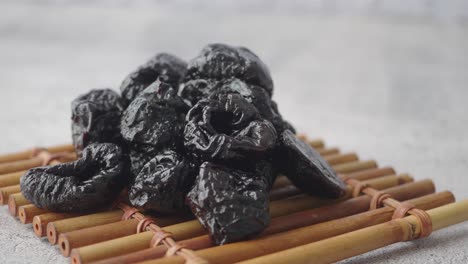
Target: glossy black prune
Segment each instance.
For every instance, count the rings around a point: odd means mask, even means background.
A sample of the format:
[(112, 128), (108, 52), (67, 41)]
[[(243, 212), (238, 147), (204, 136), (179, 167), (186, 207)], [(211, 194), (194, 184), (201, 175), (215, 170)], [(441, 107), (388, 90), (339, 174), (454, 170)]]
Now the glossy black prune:
[(139, 96), (132, 101), (123, 114), (121, 122), (121, 133), (124, 139), (129, 143), (130, 147), (135, 149), (150, 156), (154, 156), (159, 148), (164, 147), (175, 147), (182, 143), (182, 133), (184, 126), (185, 114), (188, 110), (188, 107), (178, 95), (176, 89), (166, 83), (163, 83), (158, 80), (141, 92)]
[(208, 162), (206, 162), (201, 165), (199, 173), (195, 181), (195, 184), (187, 196), (187, 202), (198, 219), (205, 228), (207, 228), (210, 234), (218, 245), (241, 240), (261, 232), (270, 222), (269, 207), (268, 184), (264, 177), (258, 175), (254, 172), (247, 172), (239, 170), (235, 170)]
[(218, 100), (212, 99), (206, 99), (202, 100), (189, 111), (184, 132), (184, 144), (188, 152), (198, 158), (205, 160), (217, 161), (236, 160), (257, 160), (264, 157), (265, 153), (274, 146), (277, 138), (276, 132), (272, 124), (268, 121), (261, 118), (257, 110), (254, 106), (237, 94), (230, 94), (226, 95), (219, 95)]
[(278, 163), (282, 165), (282, 171), (298, 188), (312, 195), (317, 195), (332, 198), (337, 198), (343, 195), (346, 190), (346, 186), (327, 162), (312, 147), (296, 137), (291, 131), (285, 130), (280, 137), (281, 143), (278, 154)]
[(264, 63), (259, 58), (259, 57), (249, 50), (243, 47), (235, 47), (223, 44), (210, 44), (205, 47), (198, 56), (190, 61), (185, 79), (185, 83), (181, 92), (181, 96), (194, 104), (208, 94), (209, 90), (214, 86), (212, 84), (218, 81), (225, 81), (234, 78), (244, 81), (249, 84), (256, 85), (266, 90), (271, 98), (273, 91), (273, 83), (268, 69)]
[(143, 167), (140, 172), (131, 185), (129, 191), (129, 199), (131, 204), (136, 207), (146, 210), (156, 211), (166, 213), (171, 212), (182, 211), (186, 209), (185, 202), (185, 197), (192, 185), (195, 177), (194, 168), (192, 168), (190, 162), (181, 155), (171, 150), (162, 151), (147, 163)]
[(216, 86), (210, 90), (209, 98), (217, 98), (221, 94), (230, 94), (235, 93), (240, 95), (250, 103), (254, 105), (258, 110), (261, 116), (265, 119), (271, 122), (274, 126), (278, 133), (280, 133), (286, 129), (292, 128), (292, 126), (284, 120), (278, 110), (277, 104), (273, 101), (265, 90), (258, 86), (254, 85), (250, 85), (238, 79), (233, 79), (223, 82), (218, 82)]
[(180, 95), (188, 105), (193, 106), (200, 100), (206, 98), (213, 93), (219, 85), (219, 81), (214, 80), (200, 79), (195, 79), (193, 80), (188, 80), (181, 86), (181, 90), (179, 92)]
[(133, 179), (134, 178), (140, 173), (140, 172), (144, 165), (150, 161), (155, 154), (156, 156), (156, 151), (148, 152), (147, 152), (143, 150), (141, 151), (136, 148), (131, 148), (129, 152), (130, 164), (130, 171)]
[(143, 65), (126, 77), (122, 83), (120, 89), (123, 97), (127, 105), (137, 97), (139, 93), (159, 78), (170, 84), (173, 88), (177, 89), (180, 81), (185, 75), (187, 67), (187, 63), (181, 59), (173, 55), (165, 53), (161, 53), (156, 55)]
[(21, 190), (26, 199), (38, 207), (57, 212), (87, 212), (96, 210), (111, 205), (113, 201), (117, 198), (120, 192), (128, 182), (127, 174), (128, 158), (123, 153), (121, 148), (114, 144), (108, 143), (100, 143), (98, 144), (90, 144), (83, 150), (82, 157), (75, 161), (51, 166), (34, 168), (25, 173), (21, 178), (20, 182)]
[(72, 111), (72, 137), (74, 146), (79, 154), (87, 145), (93, 143), (105, 143), (105, 142), (121, 144), (120, 127), (120, 121), (124, 107), (120, 97), (117, 93), (110, 89), (96, 89), (80, 96), (72, 101), (71, 107)]
[(296, 132), (296, 130), (293, 125), (288, 122), (289, 121), (284, 120), (279, 112), (279, 110), (277, 104), (273, 99), (271, 102), (271, 107), (272, 111), (276, 114), (274, 114), (275, 119), (271, 122), (275, 124), (275, 129), (276, 127), (278, 132), (281, 131), (281, 133), (285, 130), (289, 130), (295, 134)]

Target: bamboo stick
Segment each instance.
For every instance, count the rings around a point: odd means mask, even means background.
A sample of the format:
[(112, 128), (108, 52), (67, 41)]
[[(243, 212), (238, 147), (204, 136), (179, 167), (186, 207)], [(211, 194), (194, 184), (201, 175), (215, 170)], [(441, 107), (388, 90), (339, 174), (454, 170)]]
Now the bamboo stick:
[[(399, 242), (407, 241), (419, 236), (421, 229), (419, 221), (416, 217), (411, 215), (401, 219), (394, 220), (373, 226), (368, 227), (315, 242), (249, 260), (241, 263), (249, 264), (270, 263), (268, 264), (281, 263), (332, 263), (361, 254)], [(468, 199), (458, 202), (446, 205), (433, 209), (427, 211), (432, 221), (433, 232), (468, 220)]]
[(11, 186), (0, 188), (0, 204), (2, 205), (8, 203), (9, 196), (12, 194), (15, 194), (20, 192), (20, 186), (18, 185), (15, 185)]
[[(306, 226), (288, 231), (248, 241), (243, 241), (197, 251), (197, 255), (211, 263), (232, 263), (272, 253), (335, 236), (352, 231), (386, 222), (391, 220), (395, 208), (387, 207), (382, 208), (324, 222)], [(425, 210), (445, 205), (455, 201), (453, 194), (447, 191), (439, 193), (427, 195), (407, 201), (419, 208)], [(166, 251), (164, 247), (159, 247), (134, 253), (135, 254), (100, 261), (99, 264), (112, 263), (132, 263), (147, 260), (153, 258), (159, 258), (163, 257)], [(196, 250), (201, 249), (195, 241), (186, 240), (179, 243), (184, 245), (191, 249)], [(162, 263), (184, 263), (184, 260), (179, 257), (165, 258)], [(209, 241), (209, 236), (199, 238), (206, 242)], [(192, 245), (197, 246), (197, 248), (190, 247)], [(156, 261), (147, 263), (160, 263)], [(214, 246), (210, 242), (209, 246)]]
[[(38, 150), (38, 148), (34, 148), (36, 149), (32, 149), (24, 151), (13, 153), (2, 155), (0, 155), (0, 163), (14, 162), (15, 161), (30, 159)], [(63, 144), (65, 145), (60, 145), (48, 147), (44, 149), (51, 153), (72, 152), (74, 152), (74, 148), (73, 145), (69, 144)]]
[(14, 193), (16, 194), (11, 194), (8, 199), (8, 205), (9, 211), (12, 216), (17, 216), (18, 211), (18, 207), (23, 205), (30, 204), (30, 202), (20, 193)]
[(316, 149), (323, 149), (325, 146), (325, 144), (323, 140), (321, 139), (316, 139), (312, 140), (307, 140), (307, 143), (311, 146)]
[[(44, 153), (39, 153), (37, 156), (26, 160), (22, 160), (5, 163), (1, 163), (0, 166), (0, 175), (5, 174), (22, 171), (24, 170), (28, 170), (32, 168), (42, 166), (44, 161), (47, 157), (47, 153), (43, 152)], [(68, 162), (76, 159), (76, 154), (74, 153), (65, 153), (68, 154), (57, 158), (57, 160), (61, 161), (62, 162)]]
[[(15, 185), (8, 186), (6, 187), (0, 188), (0, 205), (3, 204), (7, 203), (9, 200), (9, 196), (13, 194), (20, 194), (21, 191), (19, 183), (19, 179), (24, 173), (22, 172), (17, 172), (15, 173), (5, 174), (6, 178), (7, 176), (9, 181), (17, 177), (18, 179), (18, 183)], [(12, 212), (12, 215), (16, 216), (16, 215), (18, 211), (16, 207), (21, 206), (14, 203), (11, 204), (17, 206), (15, 207), (10, 207), (10, 212)], [(53, 160), (49, 163), (52, 165), (55, 165), (60, 163), (61, 162), (57, 160)], [(25, 205), (26, 204), (21, 204), (21, 205)]]
[(342, 174), (346, 173), (350, 173), (363, 170), (366, 169), (377, 168), (377, 164), (376, 162), (372, 160), (367, 160), (369, 161), (356, 161), (338, 165), (332, 166), (334, 170), (338, 173), (342, 173)]
[[(353, 178), (359, 180), (365, 180), (382, 176), (386, 175), (395, 174), (394, 168), (388, 167), (380, 168), (376, 168), (372, 165), (376, 164), (372, 161), (368, 162), (360, 163), (353, 162), (347, 163), (343, 163), (344, 167), (341, 167), (341, 170), (350, 170), (350, 172), (340, 173), (346, 177)], [(276, 180), (273, 185), (272, 189), (281, 188), (292, 184), (289, 179), (285, 176), (278, 176)], [(336, 165), (332, 167), (336, 170)]]
[(358, 180), (362, 181), (375, 178), (386, 175), (391, 175), (396, 173), (394, 169), (390, 167), (385, 167), (381, 168), (371, 168), (356, 172), (343, 174), (344, 177), (352, 178)]
[[(332, 217), (325, 216), (326, 222), (318, 224), (322, 219), (314, 219), (315, 216), (309, 213), (309, 218), (313, 221), (299, 225), (292, 225), (287, 228), (267, 228), (254, 240), (230, 244), (219, 247), (209, 248), (215, 245), (208, 235), (177, 242), (189, 249), (196, 250), (211, 248), (197, 252), (198, 255), (211, 263), (230, 263), (267, 254), (288, 248), (352, 231), (357, 229), (391, 220), (394, 209), (389, 207), (384, 207), (379, 209), (366, 212), (345, 217), (345, 214)], [(136, 252), (99, 261), (94, 264), (127, 263), (133, 263), (146, 260), (160, 258), (164, 256), (167, 250), (166, 246), (159, 246), (155, 248), (150, 248)], [(427, 195), (407, 201), (424, 210), (433, 208), (454, 202), (455, 198), (451, 192), (446, 191), (440, 193)], [(290, 219), (294, 219), (295, 215), (289, 215), (285, 217), (274, 218), (270, 226), (282, 223), (282, 225), (287, 224)], [(327, 214), (332, 211), (340, 212), (339, 207), (330, 207), (325, 210)], [(317, 216), (322, 217), (320, 210), (316, 210)], [(178, 263), (178, 258), (175, 258), (174, 263)], [(342, 204), (347, 205), (348, 200)]]
[(153, 234), (150, 230), (146, 232), (144, 232), (107, 241), (83, 247), (73, 249), (70, 256), (71, 258), (71, 263), (76, 264), (83, 263), (87, 263), (131, 252), (134, 252), (148, 247), (149, 243), (153, 236)]
[(345, 154), (340, 154), (332, 155), (324, 157), (324, 158), (330, 165), (334, 165), (346, 163), (356, 161), (359, 159), (356, 153), (347, 153)]
[(293, 185), (289, 185), (281, 188), (273, 189), (270, 193), (270, 197), (269, 195), (270, 201), (272, 201), (278, 200), (297, 195), (302, 193), (302, 191)]
[[(147, 248), (153, 236), (153, 231), (147, 231), (141, 233), (111, 240), (79, 248), (73, 249), (71, 255), (72, 263), (86, 263), (137, 251)], [(164, 230), (173, 234), (174, 239), (177, 241), (195, 237), (206, 234), (206, 231), (197, 220), (195, 220), (165, 227)], [(420, 182), (407, 184), (395, 187), (398, 191), (405, 195), (412, 195), (419, 192), (427, 193), (433, 191), (434, 187), (432, 182), (428, 180)], [(296, 211), (289, 208), (294, 207), (299, 203), (307, 200), (317, 203), (317, 198), (307, 197), (299, 197), (294, 200), (289, 200), (288, 206), (279, 209), (269, 211), (273, 218), (283, 215), (303, 210), (307, 207), (302, 204)], [(375, 188), (382, 186), (372, 186), (372, 182), (369, 181), (371, 186)], [(376, 182), (381, 179), (375, 179), (371, 181)], [(273, 204), (282, 201), (276, 201), (271, 203)], [(393, 189), (387, 189), (389, 192)]]
[(48, 213), (48, 211), (44, 209), (39, 208), (32, 204), (28, 204), (26, 205), (21, 206), (18, 208), (18, 212), (19, 218), (21, 223), (26, 224), (32, 223), (34, 216), (43, 214)]
[[(270, 204), (270, 214), (273, 216), (277, 216), (289, 214), (308, 209), (322, 206), (334, 203), (348, 199), (352, 196), (352, 192), (353, 188), (351, 186), (347, 186), (346, 194), (341, 198), (333, 200), (334, 199), (329, 199), (319, 198), (311, 196), (305, 195), (284, 200), (279, 200), (275, 201)], [(368, 184), (374, 188), (380, 190), (392, 187), (413, 181), (413, 179), (408, 174), (403, 174), (399, 176), (393, 175), (386, 176), (379, 178), (368, 180), (363, 182)], [(291, 206), (292, 203), (295, 206)]]
[[(286, 215), (279, 216), (273, 219), (268, 228), (264, 230), (263, 235), (282, 232), (292, 229), (325, 221), (363, 212), (369, 209), (371, 197), (364, 195), (327, 206), (301, 211)], [(411, 183), (404, 185), (386, 189), (386, 193), (387, 193), (400, 200), (405, 200), (433, 193), (435, 189), (432, 181), (427, 180)]]
[(46, 236), (46, 228), (49, 222), (51, 222), (63, 219), (79, 216), (79, 214), (63, 213), (45, 213), (47, 214), (37, 215), (33, 217), (33, 221), (32, 223), (34, 232), (38, 237), (42, 237)]
[(58, 153), (71, 152), (75, 152), (75, 149), (73, 145), (71, 144), (63, 144), (65, 145), (60, 145), (48, 147), (47, 146), (46, 150), (51, 153)]
[(3, 163), (12, 162), (21, 160), (25, 160), (31, 158), (33, 155), (34, 154), (32, 149), (30, 150), (28, 150), (20, 152), (8, 154), (0, 155), (0, 164)]
[(120, 221), (124, 212), (119, 209), (115, 210), (103, 212), (91, 214), (50, 222), (47, 225), (47, 237), (49, 242), (53, 245), (57, 244), (59, 234), (62, 233), (85, 228), (92, 227), (105, 224), (114, 223)]
[(16, 172), (30, 169), (32, 168), (41, 166), (43, 162), (43, 158), (41, 157), (36, 157), (26, 160), (22, 160), (5, 163), (0, 164), (0, 174), (4, 174)]
[(19, 184), (19, 183), (21, 176), (27, 171), (18, 171), (20, 172), (16, 172), (0, 175), (0, 188), (10, 186)]
[(308, 139), (307, 135), (303, 133), (299, 133), (295, 136), (297, 136), (297, 138), (303, 141), (307, 141)]
[(317, 150), (320, 155), (323, 156), (338, 154), (340, 153), (339, 149), (337, 148), (328, 148), (326, 149), (319, 149)]
[[(130, 219), (130, 220), (113, 223), (95, 227), (87, 228), (83, 229), (60, 234), (58, 242), (62, 255), (66, 256), (66, 257), (70, 256), (71, 250), (75, 248), (81, 247), (98, 243), (104, 241), (134, 234), (136, 233), (136, 229), (139, 221), (136, 219)], [(99, 228), (99, 233), (95, 232), (96, 228)]]
[[(70, 254), (72, 249), (89, 245), (109, 240), (134, 234), (136, 233), (139, 220), (135, 219), (133, 219), (126, 221), (121, 221), (114, 223), (97, 226), (74, 231), (63, 233), (59, 235), (58, 245), (60, 245), (60, 249), (63, 255), (68, 257)], [(158, 226), (163, 227), (187, 221), (188, 217), (174, 216), (165, 216), (161, 217), (156, 217), (155, 220)], [(95, 235), (99, 233), (99, 237)]]

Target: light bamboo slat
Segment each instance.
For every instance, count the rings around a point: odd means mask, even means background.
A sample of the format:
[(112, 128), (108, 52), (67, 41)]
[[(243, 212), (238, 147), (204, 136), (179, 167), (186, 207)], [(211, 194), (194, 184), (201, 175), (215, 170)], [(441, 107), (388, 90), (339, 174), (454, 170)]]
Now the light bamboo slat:
[(34, 216), (33, 221), (32, 223), (34, 232), (38, 237), (42, 237), (46, 236), (46, 232), (47, 224), (54, 221), (75, 217), (80, 215), (81, 214), (60, 213), (54, 213), (50, 212), (52, 213), (47, 213), (39, 215)]
[(20, 193), (13, 193), (15, 194), (11, 194), (8, 199), (8, 207), (9, 211), (12, 216), (17, 216), (18, 212), (18, 207), (29, 204), (31, 203)]
[[(0, 164), (22, 160), (26, 160), (31, 158), (32, 156), (36, 151), (37, 150), (31, 149), (29, 150), (13, 153), (2, 155), (0, 155)], [(73, 145), (69, 144), (63, 144), (65, 145), (61, 145), (53, 146), (45, 148), (48, 152), (53, 153), (70, 152), (74, 152), (74, 148)]]
[[(250, 264), (255, 264), (266, 263), (270, 264), (281, 263), (332, 263), (396, 243), (412, 239), (420, 234), (421, 231), (419, 221), (415, 216), (407, 216), (407, 217), (386, 222), (378, 225), (368, 227), (312, 243), (290, 249), (281, 251), (261, 257), (248, 260), (241, 263)], [(468, 199), (462, 201), (450, 204), (426, 211), (431, 216), (433, 232), (446, 227), (460, 223), (468, 220)]]
[(317, 150), (320, 155), (323, 156), (338, 154), (340, 153), (339, 149), (337, 148), (328, 148), (326, 149), (319, 149)]
[(6, 187), (19, 184), (19, 183), (21, 176), (27, 171), (18, 171), (20, 172), (16, 172), (0, 175), (0, 188)]
[(18, 215), (21, 223), (26, 224), (32, 223), (34, 216), (43, 214), (48, 213), (48, 211), (44, 209), (38, 208), (35, 206), (31, 204), (27, 204), (27, 205), (20, 206), (18, 209)]
[(15, 185), (11, 186), (0, 188), (0, 205), (8, 204), (9, 196), (13, 194), (20, 193), (20, 186), (18, 185)]
[[(73, 263), (86, 263), (137, 251), (147, 248), (153, 236), (153, 232), (149, 231), (125, 237), (107, 241), (96, 244), (83, 247), (72, 250), (71, 257)], [(421, 196), (429, 193), (434, 192), (434, 186), (431, 180), (424, 180), (426, 181), (415, 182), (387, 189), (385, 190), (400, 199), (408, 199), (412, 197)], [(176, 241), (182, 240), (195, 237), (206, 234), (206, 230), (202, 227), (198, 221), (194, 220), (170, 226), (165, 227), (164, 230), (171, 233)], [(370, 198), (366, 196), (362, 196), (354, 199), (365, 200), (369, 203)], [(272, 217), (276, 217), (287, 214), (281, 214), (284, 212), (278, 211), (276, 216), (272, 212)], [(295, 206), (297, 202), (289, 202), (289, 207)], [(288, 213), (293, 213), (289, 208), (288, 209)], [(297, 211), (302, 211), (302, 209)]]
[[(139, 221), (135, 219), (125, 221), (121, 221), (109, 224), (101, 225), (60, 234), (58, 243), (61, 251), (64, 256), (69, 256), (72, 249), (89, 245), (113, 239), (130, 235), (137, 233), (137, 226)], [(161, 227), (163, 227), (183, 222), (188, 220), (188, 217), (172, 216), (165, 216), (163, 217), (156, 217), (155, 222)], [(98, 236), (95, 234), (101, 234)]]
[[(212, 263), (231, 263), (241, 261), (241, 263), (329, 263), (338, 261), (391, 244), (412, 239), (418, 236), (420, 232), (419, 220), (413, 216), (391, 220), (394, 208), (386, 207), (366, 212), (371, 198), (366, 195), (352, 198), (353, 187), (348, 186), (344, 197), (333, 200), (316, 198), (304, 194), (285, 177), (277, 177), (270, 194), (270, 214), (272, 218), (271, 224), (259, 235), (254, 239), (216, 247), (206, 231), (197, 220), (186, 221), (187, 218), (176, 216), (157, 217), (156, 223), (172, 234), (174, 239), (184, 245), (197, 251), (196, 255)], [(10, 214), (17, 216), (23, 224), (32, 223), (34, 231), (39, 237), (46, 236), (51, 244), (58, 243), (63, 255), (71, 255), (71, 261), (75, 264), (96, 261), (100, 264), (111, 263), (131, 263), (159, 257), (144, 263), (185, 263), (184, 259), (178, 256), (162, 258), (168, 248), (163, 246), (148, 248), (154, 233), (150, 231), (135, 234), (139, 221), (135, 219), (120, 221), (123, 213), (120, 209), (86, 215), (74, 214), (53, 213), (30, 204), (20, 192), (19, 182), (22, 175), (29, 169), (42, 165), (48, 154), (44, 152), (37, 156), (32, 156), (39, 153), (37, 149), (24, 151), (0, 156), (0, 204), (8, 203)], [(448, 205), (455, 197), (449, 192), (426, 195), (435, 191), (432, 181), (426, 180), (410, 183), (414, 180), (407, 174), (395, 175), (395, 171), (391, 167), (379, 168), (375, 160), (359, 161), (358, 155), (354, 153), (340, 154), (339, 148), (326, 148), (322, 139), (311, 140), (302, 135), (301, 139), (318, 151), (321, 155), (341, 177), (358, 179), (378, 190), (384, 190), (398, 200), (406, 200), (413, 198), (410, 202), (427, 211), (432, 220), (434, 231), (463, 221), (468, 221), (468, 200)], [(46, 150), (51, 153), (74, 153), (73, 145), (68, 144), (51, 147)], [(65, 162), (77, 159), (75, 154), (71, 156), (64, 156), (60, 161)], [(50, 164), (59, 164), (60, 160), (54, 160)], [(145, 217), (141, 214), (137, 217)]]
[(62, 233), (71, 231), (105, 224), (117, 222), (121, 220), (123, 213), (123, 211), (119, 209), (110, 211), (91, 214), (50, 222), (47, 225), (47, 237), (49, 242), (53, 245), (57, 244), (59, 234)]
[(366, 169), (377, 168), (377, 164), (376, 162), (372, 160), (367, 160), (369, 161), (356, 161), (338, 165), (332, 167), (337, 173), (341, 173), (343, 174), (348, 173), (352, 173), (358, 171), (364, 170)]
[[(338, 219), (307, 226), (249, 241), (243, 241), (197, 251), (197, 255), (213, 264), (220, 263), (232, 263), (249, 259), (302, 245), (335, 236), (367, 227), (383, 223), (391, 220), (394, 209), (389, 207), (384, 207), (379, 209), (369, 211)], [(419, 208), (426, 210), (445, 205), (455, 201), (453, 194), (449, 192), (443, 192), (436, 194), (432, 194), (409, 200), (413, 204)], [(165, 251), (162, 246), (155, 249), (148, 249), (142, 254), (147, 258), (134, 254), (134, 258), (128, 258), (131, 262), (126, 260), (126, 258), (113, 258), (99, 262), (99, 264), (120, 263), (132, 263), (151, 259), (148, 257), (159, 258), (164, 256)], [(162, 258), (160, 262), (168, 264), (184, 263), (184, 259), (180, 257)], [(159, 263), (157, 260), (150, 263)], [(187, 245), (183, 240), (181, 244)]]

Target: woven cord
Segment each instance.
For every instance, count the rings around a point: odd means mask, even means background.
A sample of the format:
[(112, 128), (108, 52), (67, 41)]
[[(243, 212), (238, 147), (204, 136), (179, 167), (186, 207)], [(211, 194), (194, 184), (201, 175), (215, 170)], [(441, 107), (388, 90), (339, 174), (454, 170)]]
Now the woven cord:
[(370, 205), (369, 206), (369, 210), (374, 210), (381, 207), (385, 205), (391, 207), (395, 209), (392, 219), (399, 219), (404, 217), (408, 215), (412, 215), (416, 217), (419, 222), (420, 231), (419, 235), (415, 237), (411, 237), (410, 239), (416, 239), (425, 237), (429, 236), (432, 232), (432, 222), (430, 217), (426, 211), (417, 208), (409, 202), (401, 202), (397, 200), (392, 198), (390, 194), (372, 188), (358, 180), (350, 178), (348, 178), (344, 181), (348, 184), (353, 187), (353, 197), (356, 197), (363, 193), (371, 197)]
[(185, 263), (192, 264), (205, 264), (209, 262), (196, 255), (194, 251), (186, 248), (182, 245), (178, 244), (173, 238), (171, 233), (165, 231), (160, 227), (156, 223), (153, 218), (147, 217), (145, 216), (135, 208), (129, 206), (122, 203), (117, 206), (124, 211), (122, 218), (122, 220), (136, 219), (139, 221), (138, 223), (136, 232), (139, 233), (147, 231), (152, 231), (154, 234), (152, 239), (150, 243), (150, 247), (155, 247), (163, 243), (168, 249), (165, 256), (179, 255), (185, 259)]
[(33, 149), (33, 157), (34, 157), (42, 159), (42, 166), (46, 166), (50, 165), (52, 161), (59, 161), (59, 163), (62, 158), (67, 159), (69, 159), (70, 158), (72, 154), (64, 152), (60, 153), (51, 153), (44, 149), (43, 149), (35, 148), (37, 149)]
[(31, 149), (31, 156), (29, 157), (33, 158), (37, 157), (41, 152), (47, 152), (47, 149), (42, 147), (35, 147)]

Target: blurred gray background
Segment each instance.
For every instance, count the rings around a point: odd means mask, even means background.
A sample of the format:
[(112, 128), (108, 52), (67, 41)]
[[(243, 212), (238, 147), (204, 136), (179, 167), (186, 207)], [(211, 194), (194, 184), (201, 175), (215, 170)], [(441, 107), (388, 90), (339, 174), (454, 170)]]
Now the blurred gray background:
[[(157, 52), (167, 51), (188, 60), (196, 55), (205, 44), (215, 42), (246, 46), (258, 54), (270, 68), (276, 87), (274, 97), (283, 113), (299, 130), (313, 137), (322, 137), (329, 146), (337, 146), (344, 151), (355, 151), (364, 159), (375, 159), (382, 165), (392, 165), (399, 172), (408, 172), (417, 179), (433, 178), (439, 190), (452, 190), (459, 200), (468, 198), (468, 140), (466, 136), (468, 127), (468, 1), (379, 0), (289, 1), (158, 1), (0, 1), (0, 154), (36, 146), (47, 146), (70, 141), (70, 101), (91, 88), (110, 87), (117, 89), (125, 76)], [(433, 234), (430, 238), (419, 241), (402, 243), (348, 260), (344, 263), (468, 263), (468, 222)], [(8, 216), (4, 206), (0, 210), (0, 263), (67, 263), (57, 249), (34, 237), (30, 227), (22, 225)]]

